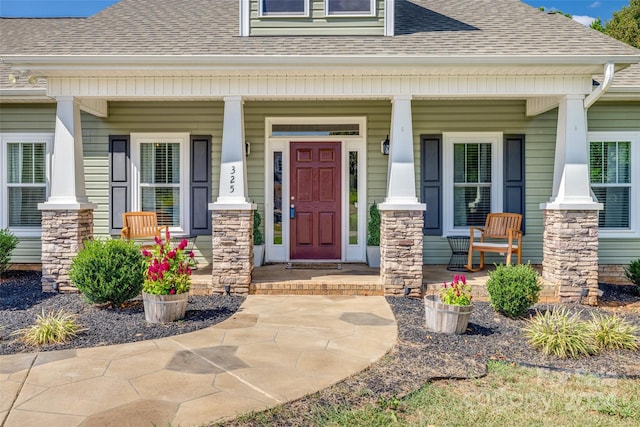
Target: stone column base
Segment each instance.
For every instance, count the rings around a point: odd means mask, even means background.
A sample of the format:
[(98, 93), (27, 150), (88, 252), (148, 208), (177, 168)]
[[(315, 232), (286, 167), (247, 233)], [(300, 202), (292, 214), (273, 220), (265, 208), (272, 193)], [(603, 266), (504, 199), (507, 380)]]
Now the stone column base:
[(579, 303), (593, 305), (597, 305), (598, 291), (598, 210), (543, 210), (543, 217), (544, 221), (542, 277), (550, 283), (558, 286), (558, 302), (563, 303)]
[(77, 292), (77, 288), (70, 283), (69, 272), (72, 260), (84, 246), (84, 241), (93, 237), (93, 209), (84, 209), (80, 210), (42, 210), (42, 288), (43, 292)]
[(214, 210), (212, 214), (213, 237), (212, 278), (211, 294), (221, 294), (227, 292), (236, 295), (248, 295), (254, 266), (253, 253), (253, 210)]
[(406, 291), (411, 296), (423, 297), (424, 292), (422, 281), (423, 277), (422, 269), (423, 263), (423, 236), (422, 232), (423, 226), (423, 211), (381, 210), (381, 237), (380, 242), (381, 260), (380, 269), (381, 281), (385, 290), (385, 295), (404, 296)]

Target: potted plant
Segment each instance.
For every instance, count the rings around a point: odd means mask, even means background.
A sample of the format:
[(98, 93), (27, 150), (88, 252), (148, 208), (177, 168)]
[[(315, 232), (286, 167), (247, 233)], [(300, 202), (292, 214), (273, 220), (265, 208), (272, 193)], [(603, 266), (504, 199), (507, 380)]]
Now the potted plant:
[(451, 284), (444, 283), (443, 287), (438, 295), (428, 295), (424, 297), (426, 326), (428, 330), (448, 334), (460, 334), (465, 333), (473, 307), (472, 303), (471, 286), (466, 283), (466, 279), (464, 275), (455, 275)]
[(150, 251), (145, 249), (141, 252), (147, 261), (147, 266), (142, 292), (146, 321), (153, 323), (169, 322), (183, 318), (185, 314), (188, 294), (190, 287), (192, 270), (194, 266), (194, 255), (192, 251), (186, 253), (185, 249), (189, 242), (183, 238), (178, 245), (172, 248), (169, 233), (166, 241), (159, 237), (155, 237), (155, 244)]
[(258, 267), (262, 266), (264, 258), (264, 254), (265, 248), (263, 235), (260, 229), (261, 221), (261, 217), (259, 211), (256, 209), (254, 212), (253, 235), (253, 240), (254, 262), (254, 266)]
[(381, 224), (380, 213), (376, 203), (374, 201), (369, 210), (369, 215), (370, 217), (368, 225), (367, 252), (367, 259), (369, 267), (380, 268), (380, 226)]

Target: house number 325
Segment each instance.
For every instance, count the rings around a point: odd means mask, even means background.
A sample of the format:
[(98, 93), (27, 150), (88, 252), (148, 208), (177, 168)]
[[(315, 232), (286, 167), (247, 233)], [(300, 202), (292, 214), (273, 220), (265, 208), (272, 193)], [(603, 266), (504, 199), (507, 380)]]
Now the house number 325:
[(234, 166), (231, 167), (230, 180), (230, 193), (234, 193), (235, 189), (235, 179), (236, 167)]

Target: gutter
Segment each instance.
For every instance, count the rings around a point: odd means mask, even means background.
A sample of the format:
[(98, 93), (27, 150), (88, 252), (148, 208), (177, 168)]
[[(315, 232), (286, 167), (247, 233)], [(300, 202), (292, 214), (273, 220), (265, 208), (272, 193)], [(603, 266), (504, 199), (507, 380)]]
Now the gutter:
[(589, 96), (584, 99), (584, 105), (585, 111), (589, 108), (603, 96), (611, 86), (613, 82), (615, 75), (615, 63), (610, 62), (605, 65), (604, 70), (604, 78), (603, 83), (594, 90)]

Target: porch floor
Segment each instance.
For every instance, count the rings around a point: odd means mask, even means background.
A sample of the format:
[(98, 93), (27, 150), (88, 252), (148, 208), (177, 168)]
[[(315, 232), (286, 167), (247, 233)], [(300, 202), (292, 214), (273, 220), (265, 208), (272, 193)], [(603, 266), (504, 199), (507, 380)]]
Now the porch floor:
[[(360, 295), (364, 296), (379, 295), (384, 295), (384, 287), (380, 284), (379, 268), (370, 268), (365, 264), (354, 264), (350, 263), (338, 264), (299, 265), (293, 264), (292, 268), (288, 268), (288, 263), (266, 265), (254, 269), (253, 280), (250, 286), (249, 293), (259, 295)], [(473, 295), (477, 300), (485, 301), (489, 298), (486, 289), (486, 283), (488, 279), (488, 272), (492, 270), (493, 266), (479, 272), (459, 272), (447, 270), (446, 265), (423, 265), (423, 282), (427, 294), (437, 293), (445, 280), (450, 284), (455, 274), (465, 275), (467, 282), (473, 287)], [(211, 281), (211, 267), (198, 268), (191, 277), (195, 287), (207, 286)], [(551, 303), (557, 301), (557, 291), (555, 287), (544, 283), (539, 302)]]

